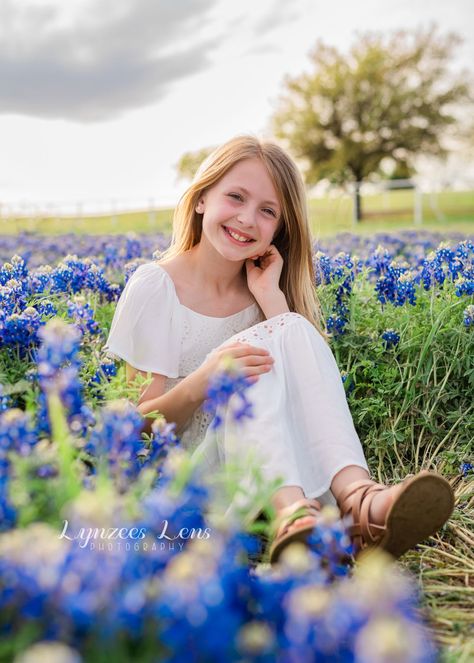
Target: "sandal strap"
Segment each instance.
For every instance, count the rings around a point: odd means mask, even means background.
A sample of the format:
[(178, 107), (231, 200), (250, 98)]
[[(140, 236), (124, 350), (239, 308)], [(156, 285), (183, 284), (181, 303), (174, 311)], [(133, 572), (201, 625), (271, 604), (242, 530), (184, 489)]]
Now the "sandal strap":
[(279, 515), (274, 524), (275, 538), (285, 535), (293, 522), (302, 517), (307, 516), (317, 517), (320, 515), (321, 505), (316, 499), (302, 498), (281, 510)]
[[(377, 525), (370, 522), (369, 513), (372, 500), (376, 493), (388, 488), (384, 485), (371, 480), (360, 480), (350, 484), (341, 491), (338, 500), (338, 504), (343, 518), (349, 515), (352, 515), (352, 524), (349, 529), (350, 536), (351, 536), (357, 549), (362, 549), (370, 545), (375, 545), (382, 537), (386, 529), (384, 525)], [(350, 498), (353, 498), (351, 503)]]

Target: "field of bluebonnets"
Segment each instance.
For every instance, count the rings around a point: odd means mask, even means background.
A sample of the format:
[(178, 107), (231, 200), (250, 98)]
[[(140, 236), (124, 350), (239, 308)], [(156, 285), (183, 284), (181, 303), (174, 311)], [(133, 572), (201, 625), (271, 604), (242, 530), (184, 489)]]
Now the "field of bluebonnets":
[[(123, 368), (102, 352), (118, 296), (133, 271), (169, 243), (165, 235), (65, 236), (48, 237), (28, 234), (0, 238), (0, 628), (0, 661), (293, 661), (422, 662), (471, 660), (474, 633), (473, 474), (474, 388), (474, 242), (472, 238), (408, 231), (364, 237), (346, 234), (319, 242), (314, 251), (315, 279), (355, 423), (375, 478), (391, 482), (423, 467), (438, 470), (451, 481), (456, 493), (455, 513), (443, 530), (392, 566), (380, 555), (350, 565), (350, 545), (341, 524), (330, 511), (312, 537), (312, 550), (289, 548), (278, 570), (265, 563), (266, 523), (250, 524), (244, 509), (226, 521), (215, 511), (220, 489), (236, 495), (239, 486), (231, 471), (223, 477), (204, 477), (181, 446), (171, 427), (158, 419), (150, 436), (140, 436), (141, 419), (132, 404), (140, 386), (126, 387)], [(251, 403), (251, 394), (235, 375), (227, 374), (217, 377), (206, 404), (218, 413), (234, 388)], [(272, 488), (258, 481), (254, 500), (267, 505)]]

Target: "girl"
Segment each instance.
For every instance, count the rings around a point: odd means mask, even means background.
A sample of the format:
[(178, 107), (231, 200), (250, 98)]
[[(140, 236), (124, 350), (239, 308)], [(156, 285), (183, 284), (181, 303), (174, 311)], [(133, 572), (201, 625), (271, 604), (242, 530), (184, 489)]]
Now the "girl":
[[(203, 163), (175, 210), (172, 243), (160, 260), (141, 265), (130, 278), (117, 305), (107, 345), (109, 351), (126, 361), (127, 379), (132, 380), (137, 373), (152, 373), (152, 382), (142, 393), (137, 407), (144, 416), (157, 410), (176, 425), (184, 447), (195, 448), (210, 472), (221, 463), (229, 463), (250, 450), (257, 456), (263, 476), (269, 480), (283, 476), (283, 486), (274, 492), (272, 500), (277, 515), (270, 555), (271, 562), (276, 562), (283, 548), (293, 540), (305, 540), (318, 521), (321, 502), (336, 501), (343, 516), (352, 515), (351, 535), (356, 551), (377, 545), (397, 557), (441, 527), (452, 512), (454, 501), (450, 484), (439, 475), (424, 471), (390, 488), (372, 480), (348, 407), (340, 374), (322, 328), (320, 309), (313, 281), (312, 248), (303, 180), (294, 162), (278, 145), (242, 135), (217, 148)], [(227, 421), (217, 437), (209, 428), (210, 416), (202, 411), (207, 384), (224, 354), (230, 355), (254, 384), (251, 389), (256, 418), (246, 420), (237, 440), (232, 438)], [(250, 487), (251, 477), (244, 477), (244, 484)]]

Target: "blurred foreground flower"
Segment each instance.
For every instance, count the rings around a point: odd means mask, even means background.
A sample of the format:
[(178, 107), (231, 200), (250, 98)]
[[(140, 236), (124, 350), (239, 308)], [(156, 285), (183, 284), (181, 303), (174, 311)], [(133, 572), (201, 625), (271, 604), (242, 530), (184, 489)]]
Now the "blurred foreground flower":
[(215, 415), (210, 425), (211, 430), (217, 428), (223, 423), (224, 409), (228, 406), (232, 396), (234, 396), (240, 400), (240, 406), (235, 408), (231, 411), (233, 420), (238, 421), (246, 417), (253, 417), (252, 406), (246, 395), (246, 390), (254, 384), (242, 373), (237, 368), (235, 361), (228, 355), (223, 357), (220, 370), (214, 374), (209, 382), (205, 401), (203, 406), (203, 410)]
[(83, 660), (77, 651), (60, 642), (49, 642), (45, 641), (34, 644), (14, 659), (13, 663), (81, 663)]
[(79, 357), (79, 351), (81, 332), (73, 325), (69, 325), (57, 317), (47, 323), (38, 333), (42, 343), (36, 353), (38, 381), (41, 389), (39, 400), (38, 420), (43, 431), (49, 434), (51, 430), (48, 412), (48, 398), (53, 394), (57, 394), (65, 411), (71, 431), (76, 434), (85, 433), (88, 426), (96, 421), (91, 411), (83, 402), (83, 387), (79, 377), (79, 369), (81, 365)]

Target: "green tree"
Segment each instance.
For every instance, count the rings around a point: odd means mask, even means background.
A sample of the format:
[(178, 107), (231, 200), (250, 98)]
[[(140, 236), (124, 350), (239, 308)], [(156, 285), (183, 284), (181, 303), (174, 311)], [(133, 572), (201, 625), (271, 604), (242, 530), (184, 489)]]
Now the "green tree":
[(216, 147), (211, 147), (209, 148), (205, 148), (195, 151), (190, 151), (183, 154), (175, 166), (178, 176), (178, 178), (192, 180), (199, 166)]
[[(307, 184), (312, 185), (325, 178), (333, 183), (361, 182), (390, 162), (393, 168), (413, 169), (413, 159), (418, 154), (444, 156), (443, 134), (456, 122), (456, 107), (470, 99), (465, 73), (454, 74), (451, 69), (453, 53), (460, 40), (455, 34), (439, 35), (434, 26), (424, 31), (398, 31), (385, 36), (379, 33), (367, 33), (359, 37), (347, 54), (319, 42), (310, 56), (313, 71), (294, 78), (286, 77), (284, 91), (271, 122), (274, 135), (283, 140), (295, 156), (303, 161)], [(356, 183), (356, 206), (357, 220), (362, 216), (359, 189)]]

